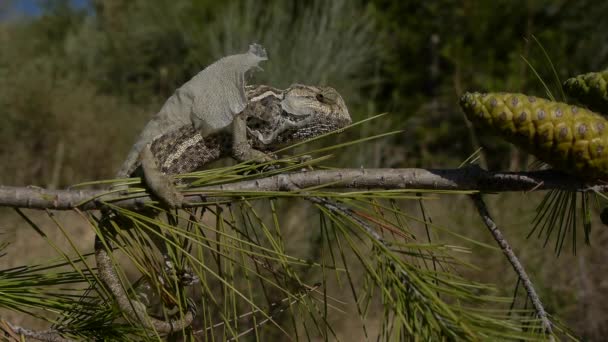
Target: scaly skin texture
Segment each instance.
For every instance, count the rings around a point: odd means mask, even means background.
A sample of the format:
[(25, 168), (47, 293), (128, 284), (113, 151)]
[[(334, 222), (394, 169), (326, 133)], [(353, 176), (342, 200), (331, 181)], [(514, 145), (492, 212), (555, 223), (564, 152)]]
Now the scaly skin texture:
[(465, 93), (460, 100), (460, 104), (469, 119), (478, 126), (489, 130), (537, 157), (541, 160), (564, 172), (586, 179), (606, 179), (608, 175), (608, 120), (602, 116), (587, 109), (580, 107), (522, 94), (504, 93)]
[[(190, 125), (205, 135), (212, 134), (229, 126), (234, 121), (236, 116), (246, 107), (247, 101), (245, 94), (245, 73), (249, 70), (257, 67), (258, 63), (267, 59), (266, 51), (259, 44), (251, 44), (249, 52), (225, 57), (208, 66), (179, 88), (175, 92), (165, 103), (159, 112), (147, 123), (117, 174), (117, 178), (128, 177), (133, 171), (137, 162), (141, 157), (141, 153), (152, 140), (185, 125)], [(244, 135), (245, 131), (238, 134)]]
[[(132, 170), (129, 175), (143, 173), (149, 183), (159, 181), (170, 185), (170, 174), (191, 172), (202, 169), (208, 163), (222, 157), (231, 156), (240, 161), (244, 155), (236, 155), (244, 145), (250, 150), (271, 151), (280, 146), (316, 136), (342, 128), (351, 123), (349, 112), (342, 98), (337, 91), (330, 87), (318, 87), (295, 84), (284, 90), (280, 90), (266, 86), (252, 86), (246, 88), (247, 106), (237, 117), (245, 134), (236, 136), (230, 132), (221, 131), (205, 136), (190, 124), (186, 124), (153, 139), (142, 152), (145, 155), (128, 168)], [(120, 309), (130, 318), (141, 323), (145, 327), (164, 334), (180, 330), (190, 325), (194, 317), (194, 308), (189, 307), (187, 312), (177, 319), (166, 321), (148, 316), (145, 305), (134, 299), (130, 299), (125, 291), (113, 267), (111, 257), (98, 237), (95, 244), (95, 254), (101, 280), (113, 294)], [(104, 217), (109, 221), (109, 215)], [(162, 184), (156, 186), (163, 188)], [(107, 246), (111, 244), (106, 240)]]
[[(348, 110), (343, 100), (336, 90), (330, 87), (319, 87), (295, 84), (284, 90), (281, 90), (263, 85), (247, 87), (246, 94), (249, 102), (242, 115), (246, 117), (247, 143), (257, 150), (269, 152), (281, 146), (342, 128), (351, 122)], [(151, 152), (158, 167), (164, 174), (175, 174), (191, 172), (202, 168), (207, 164), (222, 157), (232, 156), (234, 142), (229, 132), (221, 131), (205, 137), (190, 126), (184, 126), (155, 139), (151, 144)]]
[(604, 115), (608, 115), (608, 69), (600, 72), (592, 72), (576, 76), (569, 79), (564, 82), (563, 87), (567, 94), (577, 99), (578, 101), (592, 110), (600, 113)]

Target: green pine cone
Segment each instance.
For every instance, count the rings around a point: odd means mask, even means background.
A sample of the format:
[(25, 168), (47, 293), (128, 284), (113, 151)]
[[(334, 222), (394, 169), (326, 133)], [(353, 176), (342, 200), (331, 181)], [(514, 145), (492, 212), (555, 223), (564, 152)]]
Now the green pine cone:
[(468, 118), (479, 127), (491, 131), (557, 169), (587, 179), (608, 178), (608, 120), (602, 116), (587, 109), (522, 94), (504, 93), (465, 93), (460, 100), (460, 104)]
[(565, 81), (563, 85), (565, 92), (576, 99), (581, 103), (591, 109), (608, 116), (608, 90), (607, 86), (608, 82), (608, 69), (600, 72), (592, 72), (576, 76)]

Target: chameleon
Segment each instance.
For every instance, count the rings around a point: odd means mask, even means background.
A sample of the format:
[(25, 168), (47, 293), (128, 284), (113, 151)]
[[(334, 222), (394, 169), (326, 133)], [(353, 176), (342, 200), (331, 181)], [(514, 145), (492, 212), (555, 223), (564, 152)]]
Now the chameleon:
[[(294, 84), (283, 90), (264, 85), (246, 86), (244, 91), (247, 104), (240, 115), (245, 133), (244, 140), (236, 141), (232, 132), (221, 130), (205, 134), (195, 126), (189, 123), (153, 138), (144, 150), (149, 156), (137, 159), (124, 169), (128, 171), (127, 175), (135, 174), (139, 171), (158, 173), (151, 178), (201, 170), (209, 163), (223, 157), (231, 157), (240, 161), (240, 156), (234, 156), (235, 144), (243, 143), (261, 153), (270, 152), (281, 146), (340, 129), (352, 123), (349, 112), (343, 99), (335, 89), (330, 87)], [(181, 318), (169, 322), (147, 316), (145, 305), (133, 299), (129, 299), (112, 266), (111, 258), (101, 242), (96, 239), (95, 254), (100, 276), (115, 297), (120, 308), (126, 314), (161, 333), (167, 333), (179, 330), (189, 325), (195, 314), (190, 310)], [(145, 165), (149, 160), (151, 165)]]
[(259, 68), (258, 64), (269, 59), (265, 50), (260, 44), (250, 44), (249, 50), (245, 53), (228, 56), (222, 58), (208, 66), (179, 88), (167, 100), (160, 110), (146, 125), (117, 173), (116, 178), (130, 177), (138, 166), (142, 166), (145, 183), (153, 194), (160, 198), (161, 202), (172, 208), (181, 207), (183, 199), (167, 178), (155, 171), (156, 167), (153, 154), (149, 149), (149, 144), (156, 138), (184, 126), (190, 126), (205, 136), (224, 130), (231, 125), (233, 136), (233, 156), (240, 161), (253, 159), (268, 160), (268, 156), (250, 147), (246, 140), (244, 117), (241, 113), (245, 108), (247, 103), (245, 92), (245, 75), (250, 69)]

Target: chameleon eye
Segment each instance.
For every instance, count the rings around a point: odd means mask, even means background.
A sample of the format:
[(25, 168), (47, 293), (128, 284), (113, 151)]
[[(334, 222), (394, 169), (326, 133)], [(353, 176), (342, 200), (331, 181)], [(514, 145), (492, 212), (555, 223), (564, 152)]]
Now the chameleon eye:
[(325, 104), (332, 105), (333, 105), (337, 103), (337, 93), (334, 91), (323, 90), (317, 94), (316, 97), (317, 101), (318, 101)]

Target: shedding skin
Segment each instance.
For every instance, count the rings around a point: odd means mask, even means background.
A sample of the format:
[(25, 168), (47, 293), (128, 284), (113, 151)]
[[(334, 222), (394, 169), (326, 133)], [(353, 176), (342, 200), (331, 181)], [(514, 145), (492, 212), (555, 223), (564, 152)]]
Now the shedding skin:
[[(259, 68), (258, 64), (268, 59), (265, 49), (260, 44), (251, 44), (248, 52), (224, 57), (208, 66), (179, 88), (175, 92), (165, 103), (159, 112), (147, 123), (117, 174), (115, 178), (125, 178), (131, 176), (138, 164), (143, 166), (145, 180), (149, 189), (167, 206), (171, 208), (178, 208), (182, 206), (183, 198), (176, 194), (175, 188), (164, 177), (152, 178), (159, 175), (153, 171), (153, 158), (146, 150), (147, 146), (158, 137), (185, 126), (190, 125), (204, 136), (232, 127), (233, 135), (241, 141), (246, 140), (246, 132), (242, 124), (233, 124), (236, 118), (245, 108), (247, 104), (247, 99), (245, 91), (245, 75), (250, 70)], [(246, 144), (239, 144), (234, 155), (246, 157), (253, 156), (266, 159), (263, 155), (257, 152), (250, 151), (251, 147)]]

